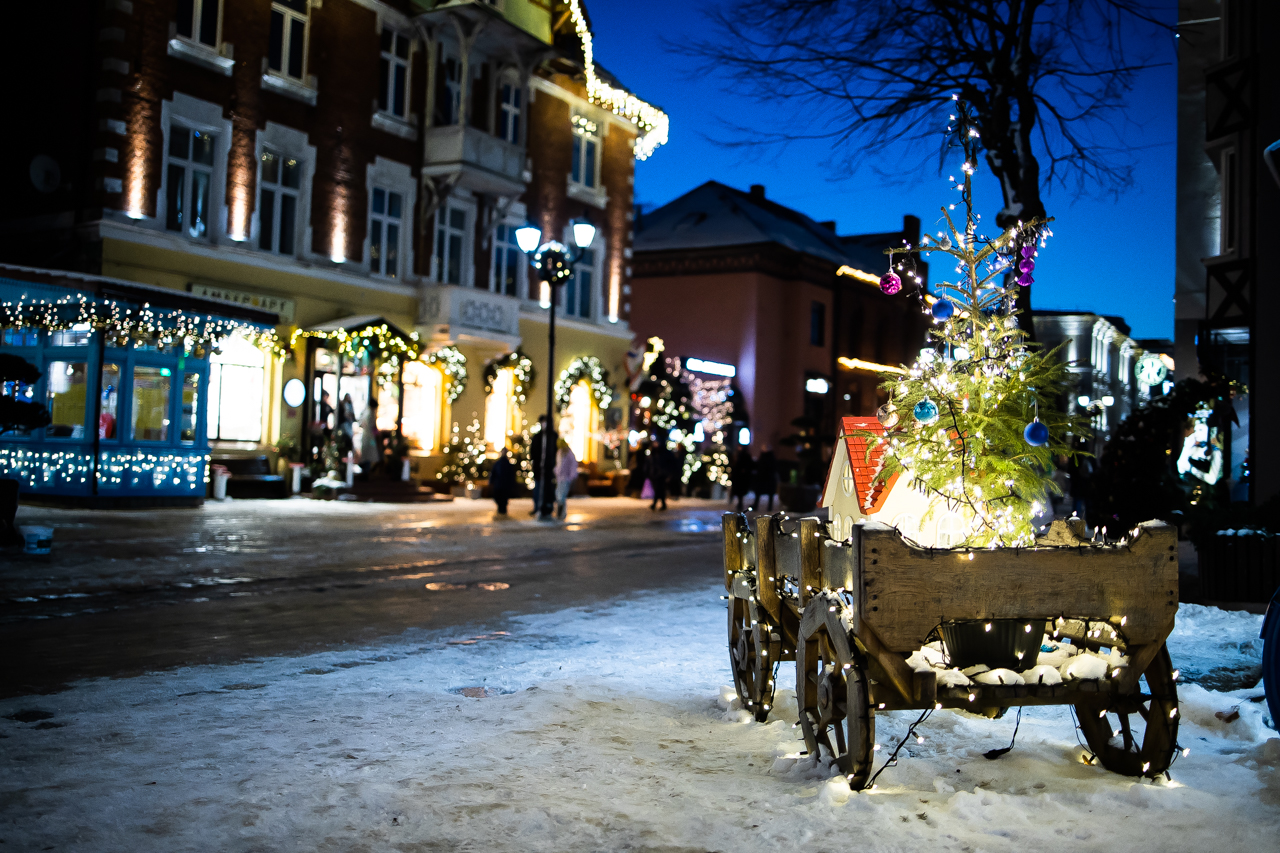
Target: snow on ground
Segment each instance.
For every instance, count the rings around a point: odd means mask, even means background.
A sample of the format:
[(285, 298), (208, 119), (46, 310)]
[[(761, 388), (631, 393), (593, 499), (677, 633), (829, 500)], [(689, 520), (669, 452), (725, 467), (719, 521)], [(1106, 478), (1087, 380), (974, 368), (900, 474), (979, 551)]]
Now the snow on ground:
[[(804, 748), (791, 724), (795, 698), (779, 697), (779, 720), (758, 725), (721, 695), (727, 681), (723, 604), (712, 587), (514, 619), (508, 634), (454, 635), (353, 650), (82, 683), (61, 694), (0, 701), (0, 728), (0, 840), (8, 850), (156, 851), (345, 850), (532, 851), (629, 850), (963, 851), (1272, 850), (1280, 827), (1280, 741), (1266, 724), (1256, 687), (1221, 694), (1192, 683), (1182, 686), (1182, 743), (1193, 750), (1173, 766), (1173, 783), (1137, 782), (1082, 763), (1068, 708), (1026, 709), (1014, 751), (993, 762), (981, 753), (1008, 744), (1014, 715), (994, 721), (950, 711), (935, 713), (873, 792), (851, 794), (843, 781), (795, 754)], [(1250, 658), (1261, 617), (1185, 605), (1172, 644), (1174, 662), (1203, 673)], [(904, 712), (878, 716), (878, 738), (889, 750), (916, 715)], [(1241, 717), (1227, 724), (1214, 714), (1235, 709)]]

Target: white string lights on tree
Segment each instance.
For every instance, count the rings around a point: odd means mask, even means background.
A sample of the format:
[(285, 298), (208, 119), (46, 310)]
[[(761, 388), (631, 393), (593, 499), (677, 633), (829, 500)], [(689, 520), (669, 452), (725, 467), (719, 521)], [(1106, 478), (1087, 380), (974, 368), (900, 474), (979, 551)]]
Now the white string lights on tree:
[(635, 143), (635, 159), (643, 161), (668, 140), (669, 118), (662, 110), (640, 99), (624, 89), (610, 85), (599, 77), (594, 62), (593, 39), (579, 0), (568, 0), (569, 11), (577, 34), (582, 43), (588, 99), (636, 125), (642, 131)]

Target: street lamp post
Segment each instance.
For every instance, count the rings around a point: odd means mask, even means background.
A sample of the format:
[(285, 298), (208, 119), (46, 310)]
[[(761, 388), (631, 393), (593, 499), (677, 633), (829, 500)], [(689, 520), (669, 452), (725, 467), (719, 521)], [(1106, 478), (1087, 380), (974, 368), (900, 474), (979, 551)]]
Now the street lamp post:
[(573, 273), (573, 266), (594, 241), (596, 228), (589, 222), (576, 220), (572, 224), (573, 248), (553, 240), (543, 243), (540, 229), (530, 224), (516, 229), (516, 241), (521, 250), (531, 256), (540, 281), (547, 285), (549, 298), (548, 367), (546, 382), (546, 409), (547, 425), (543, 433), (541, 467), (538, 473), (543, 484), (538, 511), (540, 520), (551, 519), (554, 499), (549, 500), (547, 471), (550, 458), (554, 452), (548, 437), (554, 418), (554, 391), (556, 288), (567, 281)]

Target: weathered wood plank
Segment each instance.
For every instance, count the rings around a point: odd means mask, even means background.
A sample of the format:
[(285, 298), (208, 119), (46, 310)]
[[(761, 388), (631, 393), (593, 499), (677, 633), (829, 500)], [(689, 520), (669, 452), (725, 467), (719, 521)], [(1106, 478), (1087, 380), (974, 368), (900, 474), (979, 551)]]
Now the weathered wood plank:
[(961, 553), (916, 548), (907, 544), (893, 528), (870, 521), (862, 528), (860, 569), (864, 597), (859, 634), (870, 624), (888, 651), (907, 653), (919, 647), (937, 623), (952, 620), (1003, 618), (1052, 618), (1062, 615), (1125, 620), (1124, 634), (1134, 646), (1163, 640), (1165, 627), (1177, 607), (1176, 530), (1160, 522), (1143, 523), (1140, 535), (1126, 547), (1024, 550), (1004, 549)]
[(741, 535), (745, 517), (737, 513), (727, 512), (722, 515), (723, 548), (724, 554), (723, 570), (726, 591), (732, 591), (733, 575), (746, 568), (744, 545)]
[(916, 692), (914, 686), (915, 673), (910, 669), (901, 655), (887, 648), (875, 630), (864, 621), (856, 637), (868, 654), (882, 667), (892, 686), (906, 702), (911, 703), (916, 700)]
[(773, 518), (766, 516), (760, 516), (755, 519), (756, 535), (755, 539), (757, 556), (756, 564), (757, 572), (757, 595), (761, 606), (770, 616), (775, 624), (781, 624), (782, 619), (780, 598), (778, 592), (778, 579)]
[(800, 565), (800, 592), (802, 608), (806, 605), (814, 593), (822, 588), (821, 544), (822, 540), (822, 525), (818, 518), (808, 517), (799, 520), (798, 531), (798, 538)]

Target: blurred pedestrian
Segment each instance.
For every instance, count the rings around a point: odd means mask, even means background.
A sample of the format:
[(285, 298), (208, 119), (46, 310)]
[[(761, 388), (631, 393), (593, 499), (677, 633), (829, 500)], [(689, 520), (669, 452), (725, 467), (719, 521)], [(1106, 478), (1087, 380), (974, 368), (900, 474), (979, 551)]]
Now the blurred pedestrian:
[(744, 499), (752, 487), (755, 468), (755, 463), (748, 449), (744, 447), (739, 450), (730, 468), (731, 492), (731, 500), (736, 499), (737, 509), (741, 513), (744, 508)]
[(647, 477), (653, 488), (653, 499), (650, 510), (659, 510), (658, 503), (661, 502), (661, 511), (667, 510), (667, 493), (668, 481), (674, 468), (674, 455), (667, 447), (666, 436), (661, 434), (655, 437), (646, 468)]
[(508, 503), (515, 489), (516, 481), (516, 468), (511, 460), (508, 450), (504, 447), (499, 450), (499, 454), (492, 466), (489, 477), (489, 485), (491, 496), (497, 506), (497, 516), (508, 517)]
[(539, 430), (532, 438), (530, 443), (529, 458), (532, 465), (535, 479), (534, 492), (534, 506), (530, 514), (550, 519), (553, 513), (554, 496), (557, 432), (551, 428), (547, 415), (540, 415), (538, 421)]
[(555, 470), (556, 486), (555, 514), (558, 519), (564, 520), (567, 513), (567, 498), (578, 476), (578, 461), (573, 451), (562, 438), (558, 443), (557, 465)]
[(776, 457), (769, 444), (763, 444), (761, 452), (755, 463), (754, 488), (754, 494), (751, 510), (756, 511), (762, 498), (768, 497), (768, 510), (771, 514), (777, 487), (777, 462)]

